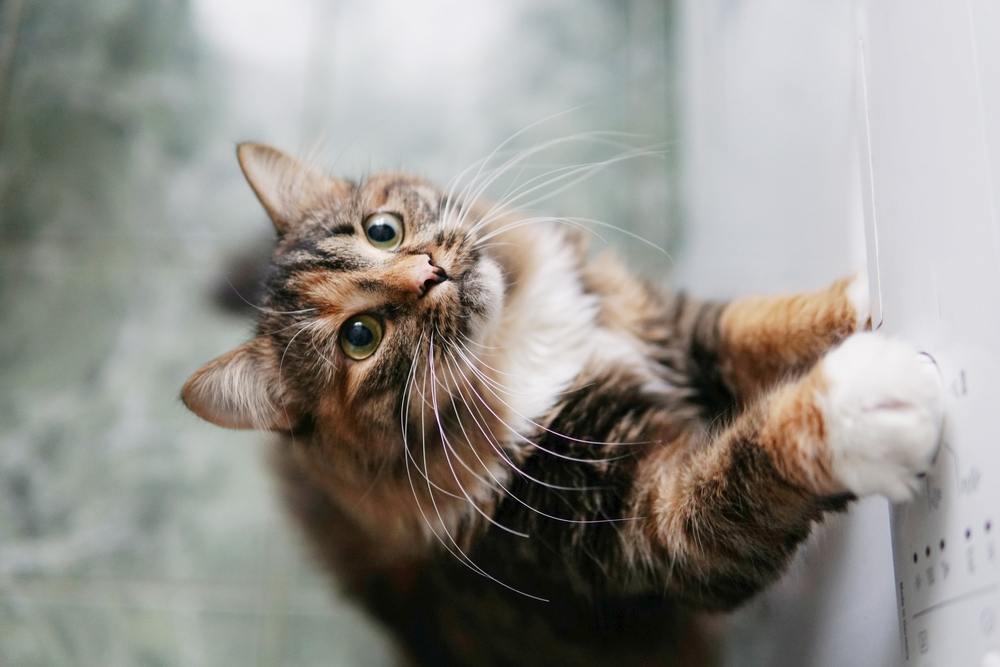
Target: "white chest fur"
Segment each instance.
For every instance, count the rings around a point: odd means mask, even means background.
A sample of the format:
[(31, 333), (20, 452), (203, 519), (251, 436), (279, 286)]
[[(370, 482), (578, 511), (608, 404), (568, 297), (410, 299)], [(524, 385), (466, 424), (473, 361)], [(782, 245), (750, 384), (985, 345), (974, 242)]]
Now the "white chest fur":
[(574, 250), (554, 229), (535, 227), (528, 248), (519, 243), (519, 250), (523, 251), (519, 272), (508, 294), (503, 313), (495, 328), (485, 338), (482, 357), (495, 371), (493, 375), (506, 391), (498, 390), (496, 396), (503, 419), (510, 429), (522, 434), (533, 429), (532, 421), (536, 422), (553, 407), (563, 392), (567, 390), (594, 352), (598, 302), (596, 297), (585, 292), (577, 270), (578, 260)]

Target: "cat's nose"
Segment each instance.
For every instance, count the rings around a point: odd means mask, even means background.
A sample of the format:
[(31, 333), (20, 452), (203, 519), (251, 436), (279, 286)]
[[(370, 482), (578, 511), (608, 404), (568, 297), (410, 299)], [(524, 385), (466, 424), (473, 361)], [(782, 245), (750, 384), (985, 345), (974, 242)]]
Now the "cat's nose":
[(430, 256), (425, 254), (411, 256), (401, 260), (399, 270), (394, 272), (398, 278), (399, 286), (405, 291), (415, 294), (418, 298), (426, 295), (428, 291), (436, 285), (448, 280), (448, 276), (444, 269), (434, 264)]

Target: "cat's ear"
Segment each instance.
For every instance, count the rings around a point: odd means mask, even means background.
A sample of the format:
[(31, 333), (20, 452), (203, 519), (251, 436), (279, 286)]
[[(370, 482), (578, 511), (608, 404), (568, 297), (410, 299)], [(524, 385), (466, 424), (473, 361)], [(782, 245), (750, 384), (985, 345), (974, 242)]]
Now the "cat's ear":
[(341, 197), (349, 192), (349, 183), (334, 179), (288, 155), (272, 147), (254, 143), (242, 143), (237, 146), (237, 157), (241, 168), (248, 182), (273, 222), (279, 234), (283, 234), (298, 222), (309, 209), (327, 199)]
[(187, 408), (205, 420), (226, 428), (288, 431), (298, 416), (284, 398), (275, 357), (269, 340), (261, 335), (209, 362), (193, 374), (182, 388), (181, 398)]

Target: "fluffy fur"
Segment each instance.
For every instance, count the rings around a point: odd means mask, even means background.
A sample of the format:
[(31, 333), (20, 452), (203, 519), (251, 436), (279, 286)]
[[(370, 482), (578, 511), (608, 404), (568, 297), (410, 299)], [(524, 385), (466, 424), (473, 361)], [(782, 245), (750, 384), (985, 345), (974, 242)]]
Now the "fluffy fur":
[[(706, 664), (711, 654), (698, 637), (700, 612), (733, 608), (776, 579), (817, 520), (859, 495), (879, 492), (899, 502), (910, 497), (935, 448), (942, 418), (940, 386), (908, 346), (867, 333), (864, 277), (840, 281), (815, 293), (711, 303), (661, 291), (634, 278), (612, 255), (590, 258), (579, 235), (551, 220), (526, 218), (477, 200), (469, 188), (455, 196), (409, 174), (378, 174), (359, 184), (326, 177), (269, 147), (242, 145), (240, 165), (279, 232), (255, 339), (196, 371), (181, 393), (191, 410), (218, 425), (280, 432), (273, 456), (292, 511), (321, 562), (400, 639), (412, 660), (424, 664)], [(346, 355), (340, 341), (345, 321), (362, 313), (382, 321), (385, 334), (374, 354), (359, 361)], [(406, 229), (400, 247), (382, 250), (367, 240), (363, 222), (375, 212), (394, 212)]]

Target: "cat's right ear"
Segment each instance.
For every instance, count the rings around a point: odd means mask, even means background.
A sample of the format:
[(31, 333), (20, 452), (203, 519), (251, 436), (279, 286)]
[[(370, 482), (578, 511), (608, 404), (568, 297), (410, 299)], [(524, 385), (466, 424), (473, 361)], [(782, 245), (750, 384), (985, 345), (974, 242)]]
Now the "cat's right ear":
[(207, 363), (190, 377), (182, 389), (181, 398), (186, 407), (203, 419), (226, 428), (289, 431), (299, 415), (290, 404), (283, 392), (275, 357), (270, 342), (266, 337), (259, 336)]
[(237, 156), (242, 172), (280, 234), (284, 234), (301, 219), (308, 210), (326, 200), (342, 197), (349, 193), (349, 184), (329, 176), (272, 147), (254, 143), (242, 143), (237, 146)]

